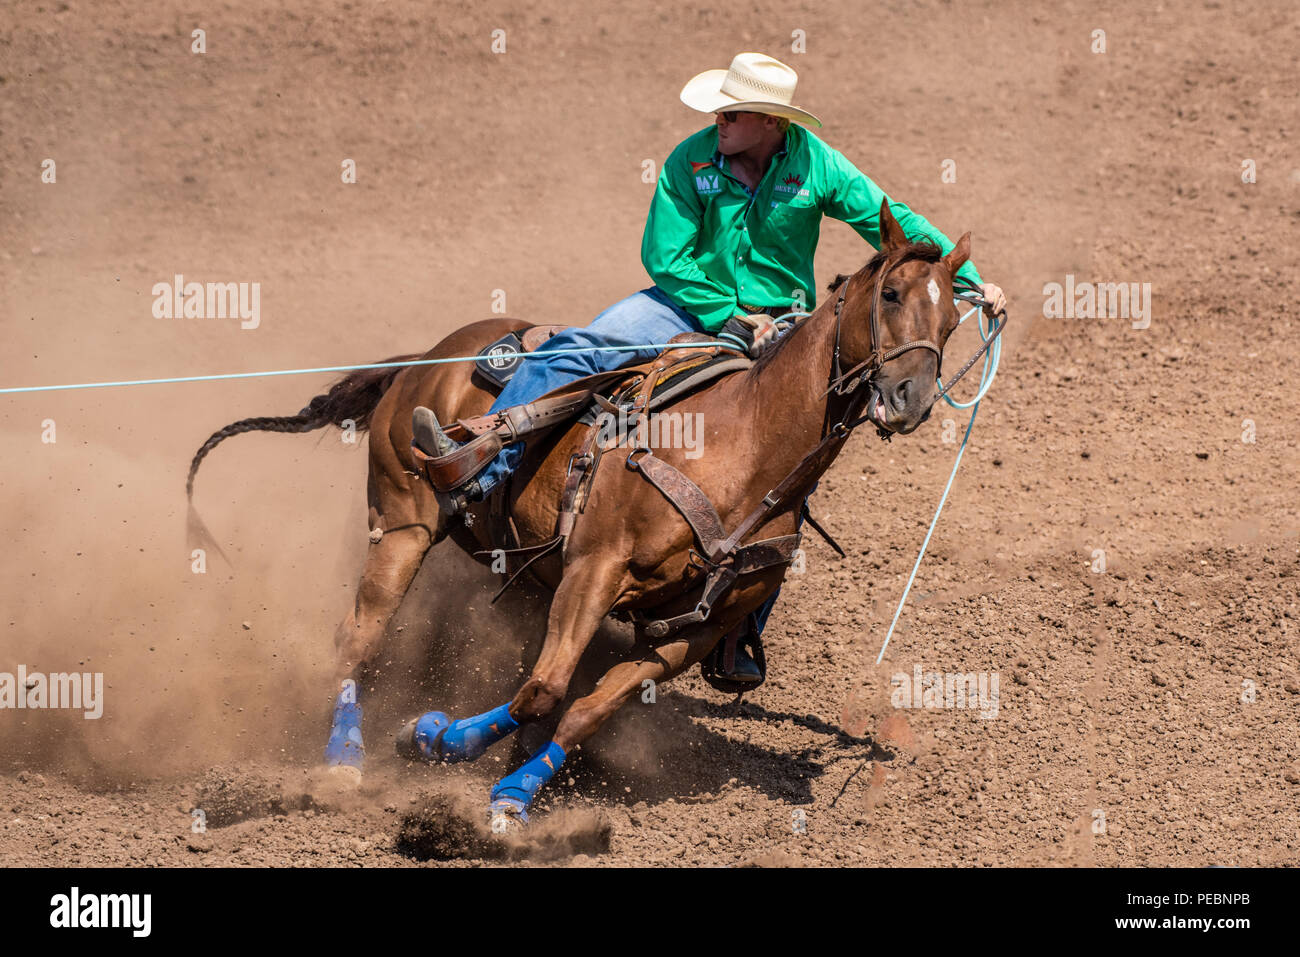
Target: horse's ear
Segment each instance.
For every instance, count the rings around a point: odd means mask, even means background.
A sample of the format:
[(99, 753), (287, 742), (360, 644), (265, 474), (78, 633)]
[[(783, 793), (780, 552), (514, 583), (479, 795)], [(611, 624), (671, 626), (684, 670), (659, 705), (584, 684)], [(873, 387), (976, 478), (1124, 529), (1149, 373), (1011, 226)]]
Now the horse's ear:
[(943, 261), (951, 276), (955, 276), (958, 270), (970, 259), (970, 231), (962, 235), (951, 251), (943, 257)]
[(909, 241), (901, 226), (897, 222), (889, 208), (889, 200), (882, 200), (879, 217), (879, 231), (881, 239), (881, 249), (885, 250), (897, 248), (908, 243)]

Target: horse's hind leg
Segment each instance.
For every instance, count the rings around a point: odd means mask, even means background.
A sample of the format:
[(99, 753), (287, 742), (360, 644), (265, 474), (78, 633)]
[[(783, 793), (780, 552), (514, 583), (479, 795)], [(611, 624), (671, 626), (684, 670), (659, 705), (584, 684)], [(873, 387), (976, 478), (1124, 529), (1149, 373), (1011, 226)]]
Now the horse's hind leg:
[(335, 639), (337, 657), (334, 677), (338, 688), (330, 736), (325, 749), (326, 766), (361, 770), (364, 752), (361, 733), (361, 711), (356, 677), (360, 669), (371, 662), (379, 653), (388, 623), (400, 605), (431, 544), (445, 533), (441, 527), (435, 531), (419, 520), (420, 511), (432, 504), (418, 488), (394, 486), (384, 475), (372, 476), (369, 486), (371, 539), (353, 608), (338, 628)]

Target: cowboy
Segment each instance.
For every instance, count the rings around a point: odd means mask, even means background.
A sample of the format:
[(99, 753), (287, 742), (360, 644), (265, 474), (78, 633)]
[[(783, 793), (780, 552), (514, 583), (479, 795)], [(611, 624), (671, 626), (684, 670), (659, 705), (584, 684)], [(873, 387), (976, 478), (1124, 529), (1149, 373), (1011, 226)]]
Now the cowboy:
[[(688, 107), (717, 117), (714, 124), (690, 136), (674, 149), (663, 166), (646, 220), (641, 255), (653, 285), (605, 309), (586, 328), (572, 327), (548, 339), (545, 351), (563, 354), (524, 361), (492, 405), (490, 413), (524, 404), (581, 377), (653, 359), (660, 350), (651, 348), (561, 353), (571, 348), (649, 346), (684, 332), (703, 332), (736, 340), (755, 358), (776, 342), (776, 315), (811, 310), (815, 299), (813, 261), (823, 215), (845, 221), (875, 248), (879, 247), (878, 215), (886, 194), (851, 162), (804, 127), (823, 125), (814, 115), (792, 104), (798, 74), (772, 57), (753, 52), (736, 55), (728, 69), (707, 70), (690, 79), (679, 96)], [(479, 474), (453, 493), (438, 493), (439, 506), (450, 516), (460, 515), (472, 501), (482, 501), (520, 464), (525, 443), (507, 445)], [(777, 594), (746, 621), (747, 639), (714, 666), (714, 673), (740, 687), (762, 682), (760, 635)], [(927, 220), (890, 198), (890, 210), (911, 240), (930, 239), (947, 254), (954, 244)], [(1000, 287), (984, 283), (969, 261), (958, 272), (982, 288), (995, 313), (1006, 304)]]

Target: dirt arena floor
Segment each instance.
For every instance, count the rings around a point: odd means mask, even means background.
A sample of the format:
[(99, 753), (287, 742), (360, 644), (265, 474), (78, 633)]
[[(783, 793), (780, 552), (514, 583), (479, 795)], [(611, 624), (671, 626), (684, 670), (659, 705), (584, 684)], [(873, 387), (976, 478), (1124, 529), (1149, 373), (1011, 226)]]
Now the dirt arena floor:
[[(492, 863), (622, 865), (1292, 865), (1299, 858), (1300, 402), (1295, 388), (1300, 202), (1296, 84), (1300, 31), (1290, 0), (1123, 5), (923, 2), (784, 4), (334, 2), (44, 2), (6, 11), (0, 34), (0, 387), (339, 365), (425, 349), (461, 323), (490, 316), (499, 289), (512, 316), (579, 324), (647, 283), (638, 252), (651, 189), (641, 170), (709, 121), (677, 101), (684, 80), (747, 49), (765, 50), (800, 70), (798, 100), (824, 119), (824, 138), (951, 236), (972, 230), (974, 262), (1009, 293), (1011, 321), (996, 386), (982, 407), (955, 488), (883, 664), (874, 661), (951, 465), (966, 417), (945, 408), (916, 433), (887, 444), (860, 432), (821, 483), (812, 511), (849, 551), (843, 561), (812, 535), (767, 630), (768, 684), (738, 703), (691, 675), (628, 707), (558, 775), (528, 833), (495, 840), (477, 816), (513, 753), (503, 744), (474, 766), (407, 767), (392, 753), (391, 735), (405, 718), (436, 705), (463, 716), (505, 700), (542, 631), (526, 594), (488, 607), (493, 578), (445, 545), (429, 555), (365, 690), (368, 775), (357, 793), (335, 791), (313, 771), (327, 732), (334, 628), (350, 605), (366, 544), (365, 448), (338, 433), (240, 436), (215, 451), (199, 476), (195, 502), (223, 549), (196, 575), (186, 537), (185, 474), (192, 452), (212, 430), (244, 416), (292, 414), (331, 381), (327, 375), (0, 396), (3, 615), (0, 670), (103, 672), (105, 714), (0, 710), (0, 864), (438, 866)], [(260, 282), (261, 320), (154, 318), (151, 288), (178, 273), (198, 281)], [(1151, 283), (1151, 321), (1045, 318), (1045, 284), (1073, 281)], [(997, 675), (998, 711), (893, 707), (893, 675), (915, 670)], [(818, 255), (818, 282), (861, 266), (870, 250), (846, 225), (827, 221)], [(611, 627), (591, 655), (614, 654), (626, 635)], [(206, 53), (190, 53), (194, 28), (206, 30)], [(356, 161), (356, 184), (341, 183), (343, 160)]]

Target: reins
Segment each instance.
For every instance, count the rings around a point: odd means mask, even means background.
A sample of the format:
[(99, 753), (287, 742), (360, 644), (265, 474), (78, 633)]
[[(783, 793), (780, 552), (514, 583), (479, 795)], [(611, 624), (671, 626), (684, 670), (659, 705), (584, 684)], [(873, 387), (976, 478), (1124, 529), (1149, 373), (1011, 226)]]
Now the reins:
[[(971, 415), (949, 477), (920, 549), (876, 660), (877, 665), (881, 662), (897, 624), (953, 484), (972, 431), (979, 405), (991, 386), (1000, 358), (1000, 337), (1008, 319), (1005, 308), (992, 317), (992, 325), (987, 332), (980, 328), (981, 345), (947, 384), (937, 379), (938, 389), (931, 403), (942, 399), (955, 409), (971, 409)], [(834, 309), (836, 325), (830, 382), (823, 396), (834, 390), (839, 395), (852, 395), (890, 360), (912, 349), (925, 348), (936, 353), (941, 370), (942, 350), (928, 340), (914, 340), (887, 351), (881, 351), (878, 312), (884, 280), (888, 273), (903, 261), (903, 257), (884, 261), (876, 277), (870, 315), (871, 356), (846, 372), (840, 370), (840, 334), (843, 310), (851, 275), (840, 284)], [(966, 403), (955, 402), (949, 394), (954, 385), (970, 370), (981, 357), (986, 357), (981, 376), (981, 385), (975, 397)], [(982, 312), (992, 304), (983, 298), (981, 289), (963, 277), (954, 277), (954, 297), (974, 306), (973, 312)], [(853, 429), (872, 419), (869, 412), (850, 422), (842, 420), (831, 427), (827, 435), (797, 469), (833, 441), (843, 441)], [(959, 320), (958, 326), (972, 313), (968, 312)], [(858, 375), (866, 369), (866, 376)], [(882, 438), (890, 435), (882, 431)]]
[[(908, 259), (905, 255), (885, 259), (875, 277), (870, 314), (871, 355), (846, 372), (841, 371), (840, 340), (844, 306), (852, 276), (846, 278), (839, 286), (834, 307), (835, 331), (830, 380), (823, 397), (833, 391), (840, 396), (853, 396), (862, 386), (870, 383), (878, 371), (888, 362), (913, 349), (924, 348), (934, 352), (941, 365), (942, 349), (930, 340), (913, 340), (888, 350), (882, 350), (879, 328), (879, 307), (885, 278), (896, 267)], [(853, 430), (873, 419), (870, 411), (850, 420), (849, 414), (857, 403), (850, 401), (844, 418), (832, 425), (817, 446), (801, 459), (787, 478), (765, 496), (759, 506), (744, 519), (728, 542), (733, 546), (777, 508), (783, 499), (813, 472), (831, 446), (846, 440)], [(1006, 310), (1002, 309), (995, 324), (978, 349), (951, 380), (937, 391), (932, 402), (944, 398), (956, 407), (946, 395), (952, 388), (994, 344), (1006, 325)], [(961, 277), (962, 291), (958, 297), (980, 309), (990, 306), (973, 283)], [(975, 402), (988, 390), (986, 384)]]

